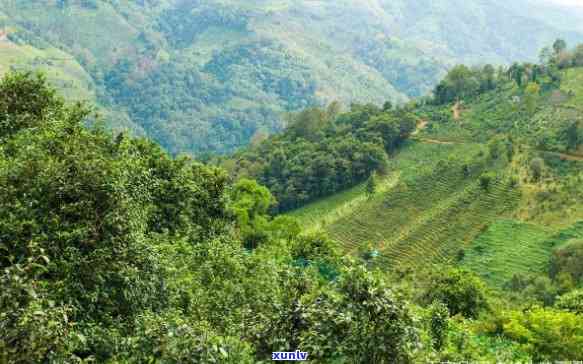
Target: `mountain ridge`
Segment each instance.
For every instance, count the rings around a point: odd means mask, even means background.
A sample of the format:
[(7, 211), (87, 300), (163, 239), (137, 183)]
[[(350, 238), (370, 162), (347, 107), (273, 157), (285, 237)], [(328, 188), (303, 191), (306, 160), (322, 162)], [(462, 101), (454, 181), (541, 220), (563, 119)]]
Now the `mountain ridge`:
[[(282, 115), (288, 112), (337, 101), (347, 105), (353, 102), (382, 104), (386, 99), (399, 103), (427, 94), (453, 64), (502, 64), (517, 60), (535, 60), (539, 48), (558, 37), (571, 41), (583, 39), (583, 29), (571, 31), (582, 17), (561, 7), (524, 0), (510, 4), (503, 1), (402, 1), (370, 0), (314, 1), (264, 0), (245, 1), (221, 0), (180, 1), (62, 0), (53, 2), (1, 0), (0, 5), (0, 28), (8, 29), (8, 41), (32, 56), (18, 62), (7, 56), (0, 64), (0, 71), (15, 67), (27, 69), (45, 69), (53, 80), (72, 79), (72, 91), (99, 102), (110, 126), (154, 138), (172, 153), (228, 152), (245, 145), (255, 136), (280, 131), (284, 125)], [(53, 61), (46, 50), (53, 47), (70, 56), (71, 63)], [(73, 68), (81, 68), (90, 76), (87, 83)], [(523, 12), (529, 5), (533, 11)]]

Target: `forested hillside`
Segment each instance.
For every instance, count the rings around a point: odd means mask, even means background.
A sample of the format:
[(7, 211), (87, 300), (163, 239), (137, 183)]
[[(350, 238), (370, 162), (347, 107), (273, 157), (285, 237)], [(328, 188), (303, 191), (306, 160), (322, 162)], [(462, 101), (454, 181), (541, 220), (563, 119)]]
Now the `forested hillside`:
[[(407, 111), (356, 107), (335, 119), (358, 125), (351, 127), (334, 120), (333, 109), (315, 119), (326, 123), (304, 147), (310, 151), (319, 139), (324, 146), (338, 142), (335, 138), (354, 133), (354, 149), (365, 144), (355, 136), (368, 133), (378, 154), (390, 159), (366, 184), (364, 197), (354, 197), (348, 209), (332, 210), (305, 218), (309, 205), (299, 219), (268, 214), (276, 201), (268, 189), (247, 178), (232, 181), (223, 170), (184, 158), (172, 158), (153, 142), (107, 131), (95, 119), (90, 107), (63, 101), (40, 75), (13, 73), (0, 80), (0, 330), (0, 363), (265, 363), (301, 351), (313, 363), (415, 363), (439, 361), (540, 362), (583, 358), (582, 253), (581, 169), (579, 160), (548, 163), (511, 135), (501, 135), (488, 144), (430, 139), (430, 125), (452, 123), (443, 119), (431, 119), (424, 130), (410, 135), (410, 114), (445, 114), (448, 107), (439, 103), (418, 105)], [(559, 70), (564, 77), (550, 89), (573, 93), (562, 100), (568, 105), (583, 94), (578, 79), (583, 69), (571, 66)], [(312, 110), (301, 114), (279, 141), (278, 150), (290, 148), (290, 132), (305, 133), (304, 119), (319, 112)], [(467, 97), (466, 107), (478, 108), (489, 91)], [(554, 216), (562, 218), (560, 225), (544, 226)], [(578, 157), (572, 146), (560, 155)], [(511, 86), (509, 81), (498, 80), (497, 89)], [(402, 229), (395, 240), (389, 239), (395, 227)], [(309, 229), (324, 217), (320, 231)], [(529, 112), (527, 100), (516, 109)], [(514, 84), (514, 93), (522, 93), (522, 87)]]
[[(540, 311), (571, 307), (573, 313), (581, 294), (580, 264), (583, 233), (583, 85), (583, 45), (571, 48), (561, 39), (543, 50), (540, 63), (517, 63), (497, 70), (489, 66), (471, 69), (465, 66), (455, 66), (434, 89), (434, 96), (409, 103), (402, 109), (418, 118), (417, 130), (388, 161), (382, 173), (373, 174), (352, 188), (309, 204), (288, 214), (313, 231), (324, 231), (346, 251), (365, 260), (370, 266), (399, 272), (399, 279), (414, 285), (420, 271), (431, 265), (459, 267), (478, 276), (500, 300), (498, 308), (519, 305), (529, 318), (517, 326), (506, 319), (496, 323), (478, 323), (473, 332), (498, 332), (499, 338), (518, 337), (534, 352), (543, 348), (534, 342), (543, 337), (531, 330), (558, 333), (547, 324), (554, 314)], [(580, 358), (583, 354), (564, 347), (545, 357), (534, 354), (535, 362), (563, 357)], [(461, 278), (449, 276), (450, 283)]]
[(97, 103), (110, 126), (153, 138), (172, 154), (230, 151), (263, 134), (281, 130), (284, 125), (283, 113), (337, 101), (347, 105), (352, 102), (381, 104), (388, 99), (396, 103), (428, 93), (454, 63), (507, 63), (514, 60), (536, 60), (539, 48), (560, 36), (569, 41), (581, 38), (583, 16), (569, 8), (550, 5), (545, 1), (407, 1), (370, 0), (366, 1), (212, 0), (0, 0), (0, 73), (12, 69), (44, 69), (51, 81), (72, 98), (92, 100)]
[(392, 110), (391, 103), (386, 103), (382, 109), (373, 105), (353, 105), (348, 113), (338, 113), (338, 104), (332, 104), (325, 110), (315, 108), (306, 110), (292, 116), (285, 132), (257, 144), (228, 158), (223, 164), (235, 178), (249, 177), (256, 179), (270, 189), (277, 199), (279, 212), (286, 211), (300, 206), (319, 197), (323, 197), (353, 186), (377, 171), (384, 173), (388, 165), (388, 160), (416, 128), (416, 117), (404, 110)]
[(0, 364), (64, 363), (259, 364), (300, 355), (317, 364), (408, 364), (441, 362), (534, 363), (583, 361), (583, 43), (583, 9), (552, 0), (0, 0)]
[[(527, 221), (563, 225), (581, 218), (580, 164), (583, 159), (583, 134), (581, 77), (583, 64), (583, 45), (568, 49), (566, 42), (559, 40), (541, 52), (542, 63), (514, 63), (510, 67), (497, 69), (488, 65), (481, 68), (469, 68), (462, 65), (454, 67), (435, 88), (432, 97), (419, 99), (398, 109), (401, 115), (408, 115), (416, 121), (417, 126), (412, 138), (393, 154), (382, 167), (376, 177), (394, 187), (393, 195), (389, 194), (375, 204), (370, 201), (368, 214), (379, 215), (378, 210), (394, 209), (403, 219), (402, 225), (410, 227), (403, 209), (412, 207), (412, 219), (418, 212), (419, 203), (402, 198), (404, 194), (412, 198), (426, 189), (428, 206), (457, 191), (460, 195), (442, 206), (444, 211), (434, 211), (439, 214), (450, 212), (453, 205), (466, 206), (468, 201), (478, 201), (480, 185), (488, 194), (497, 193), (515, 195), (511, 189), (523, 194), (522, 203), (513, 198), (508, 201), (511, 214)], [(261, 150), (261, 160), (269, 160), (276, 154), (257, 147), (246, 153), (238, 164), (243, 169), (253, 160), (253, 150)], [(268, 186), (276, 184), (272, 189), (278, 197), (282, 196), (276, 183), (265, 177), (274, 166), (267, 163), (266, 172), (254, 174)], [(357, 219), (363, 225), (373, 224), (376, 219), (352, 210), (346, 220)], [(361, 228), (360, 242), (377, 239), (378, 228)], [(355, 238), (356, 229), (341, 218), (337, 227), (343, 229), (347, 239)], [(408, 233), (379, 221), (378, 229), (390, 229), (378, 235), (387, 240), (387, 234)], [(301, 154), (291, 154), (288, 164), (294, 165)], [(501, 204), (495, 195), (488, 197), (489, 202)], [(367, 178), (360, 178), (352, 186), (362, 185)], [(277, 139), (273, 143), (269, 139), (261, 145), (276, 145)], [(503, 189), (490, 190), (492, 182)], [(437, 216), (429, 215), (427, 223), (433, 225), (432, 219)], [(393, 235), (397, 241), (407, 236)], [(353, 191), (346, 194), (349, 199), (354, 197)], [(298, 145), (304, 141), (296, 139), (293, 143)], [(390, 221), (397, 217), (382, 216)], [(441, 234), (449, 235), (446, 228)], [(431, 195), (437, 200), (431, 202)], [(336, 200), (346, 202), (342, 197)], [(488, 226), (481, 221), (482, 227)]]

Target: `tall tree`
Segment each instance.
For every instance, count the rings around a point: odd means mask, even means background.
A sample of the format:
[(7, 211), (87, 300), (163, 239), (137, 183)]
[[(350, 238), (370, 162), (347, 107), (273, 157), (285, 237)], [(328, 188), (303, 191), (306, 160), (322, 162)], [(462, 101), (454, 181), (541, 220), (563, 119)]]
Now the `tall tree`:
[(376, 171), (373, 171), (373, 172), (369, 177), (366, 184), (366, 192), (369, 197), (371, 197), (376, 193), (377, 189), (377, 176)]
[(561, 39), (557, 39), (553, 44), (553, 49), (556, 57), (557, 56), (558, 56), (565, 51), (566, 51), (567, 47), (567, 44), (565, 40)]

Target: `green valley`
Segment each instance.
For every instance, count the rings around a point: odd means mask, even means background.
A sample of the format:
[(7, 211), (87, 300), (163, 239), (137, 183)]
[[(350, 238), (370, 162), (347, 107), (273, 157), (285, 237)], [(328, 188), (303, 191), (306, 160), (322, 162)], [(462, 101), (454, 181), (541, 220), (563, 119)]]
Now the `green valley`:
[[(535, 60), (539, 49), (559, 36), (574, 41), (581, 38), (583, 31), (579, 27), (583, 14), (561, 7), (551, 7), (542, 0), (512, 2), (422, 1), (416, 2), (375, 0), (361, 1), (217, 0), (56, 0), (52, 1), (2, 0), (0, 4), (0, 48), (7, 52), (0, 59), (0, 72), (10, 69), (46, 69), (59, 88), (99, 104), (111, 128), (128, 130), (155, 139), (172, 154), (186, 153), (200, 155), (209, 152), (228, 152), (245, 145), (256, 136), (281, 131), (285, 126), (284, 113), (338, 101), (345, 105), (352, 102), (380, 104), (388, 99), (397, 104), (427, 94), (452, 65), (462, 62), (471, 64), (494, 63), (504, 64), (516, 60)], [(525, 6), (533, 8), (533, 16), (520, 10)], [(547, 11), (552, 17), (534, 16)]]
[(514, 363), (574, 363), (583, 360), (583, 43), (583, 7), (565, 0), (468, 1), (456, 0), (0, 0), (0, 364), (143, 364), (244, 364), (307, 360), (319, 364)]
[[(313, 202), (289, 213), (303, 224), (326, 232), (349, 252), (358, 255), (375, 253), (376, 265), (385, 268), (407, 269), (432, 264), (458, 264), (477, 273), (494, 286), (501, 288), (517, 275), (541, 274), (547, 271), (552, 251), (569, 240), (581, 237), (580, 225), (583, 220), (583, 155), (580, 150), (583, 145), (582, 101), (583, 83), (578, 81), (583, 74), (583, 67), (560, 70), (555, 85), (544, 83), (553, 81), (544, 77), (520, 87), (506, 76), (498, 79), (496, 88), (455, 102), (437, 106), (430, 100), (419, 100), (404, 107), (417, 118), (418, 129), (410, 138), (389, 160), (377, 182), (378, 188), (372, 196), (367, 194), (364, 180), (354, 188)], [(568, 238), (559, 238), (565, 231), (572, 231)], [(527, 64), (524, 79), (531, 75)], [(529, 96), (529, 88), (537, 93)]]
[(396, 106), (387, 101), (382, 106), (354, 104), (345, 112), (335, 102), (325, 108), (312, 107), (288, 116), (289, 126), (279, 135), (254, 139), (252, 146), (231, 155), (210, 157), (206, 165), (187, 157), (172, 157), (153, 141), (107, 130), (88, 105), (62, 100), (44, 76), (10, 71), (0, 83), (0, 361), (8, 363), (265, 363), (274, 358), (307, 356), (315, 363), (412, 363), (433, 361), (536, 362), (582, 358), (583, 236), (583, 170), (580, 159), (579, 78), (583, 69), (578, 63), (581, 47), (570, 50), (557, 40), (553, 55), (543, 64), (515, 64), (492, 75), (491, 66), (471, 69), (457, 65), (435, 88), (434, 95)]

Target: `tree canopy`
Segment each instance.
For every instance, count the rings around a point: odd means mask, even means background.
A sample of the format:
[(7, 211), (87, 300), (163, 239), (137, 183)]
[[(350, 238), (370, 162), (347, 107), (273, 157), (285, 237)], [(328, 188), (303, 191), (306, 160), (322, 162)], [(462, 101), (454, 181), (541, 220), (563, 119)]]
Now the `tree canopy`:
[(288, 127), (282, 134), (271, 138), (260, 144), (243, 150), (223, 162), (224, 166), (230, 169), (233, 176), (255, 178), (262, 184), (268, 187), (277, 200), (278, 211), (285, 211), (295, 208), (320, 197), (326, 196), (366, 180), (374, 170), (385, 174), (388, 159), (416, 128), (416, 118), (405, 110), (381, 109), (373, 105), (352, 105), (350, 111), (343, 113), (338, 113), (334, 104), (326, 109), (311, 108), (289, 116)]

